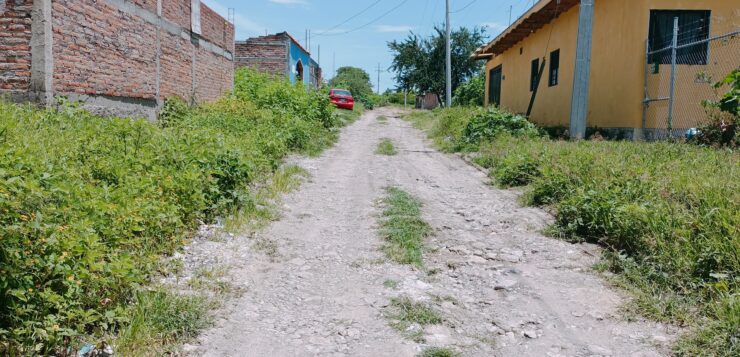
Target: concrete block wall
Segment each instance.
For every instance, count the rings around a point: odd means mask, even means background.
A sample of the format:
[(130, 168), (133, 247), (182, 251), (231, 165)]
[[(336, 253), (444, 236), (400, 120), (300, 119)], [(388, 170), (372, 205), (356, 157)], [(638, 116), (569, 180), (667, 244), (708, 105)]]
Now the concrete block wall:
[(203, 4), (200, 4), (201, 35), (191, 32), (191, 0), (0, 0), (0, 64), (0, 94), (10, 94), (13, 99), (37, 100), (50, 105), (55, 96), (67, 96), (72, 100), (81, 100), (89, 110), (105, 115), (140, 116), (154, 119), (165, 98), (175, 96), (194, 102), (213, 101), (233, 87), (233, 49), (234, 26)]

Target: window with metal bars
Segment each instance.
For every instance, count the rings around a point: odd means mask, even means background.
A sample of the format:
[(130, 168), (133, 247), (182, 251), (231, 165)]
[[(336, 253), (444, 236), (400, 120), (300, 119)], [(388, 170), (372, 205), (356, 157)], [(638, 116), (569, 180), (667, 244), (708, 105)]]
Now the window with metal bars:
[(650, 14), (649, 35), (648, 42), (650, 52), (664, 50), (650, 55), (650, 64), (670, 64), (672, 55), (671, 49), (673, 37), (674, 18), (678, 17), (678, 31), (677, 46), (690, 45), (677, 49), (676, 63), (684, 65), (706, 65), (708, 57), (710, 28), (711, 11), (706, 10), (651, 10)]

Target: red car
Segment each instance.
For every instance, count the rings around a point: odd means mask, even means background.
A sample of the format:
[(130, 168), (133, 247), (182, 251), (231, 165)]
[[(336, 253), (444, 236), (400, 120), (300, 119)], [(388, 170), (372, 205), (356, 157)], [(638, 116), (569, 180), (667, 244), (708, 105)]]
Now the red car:
[(330, 99), (332, 104), (339, 108), (353, 110), (354, 106), (354, 99), (350, 91), (342, 89), (332, 89), (329, 94)]

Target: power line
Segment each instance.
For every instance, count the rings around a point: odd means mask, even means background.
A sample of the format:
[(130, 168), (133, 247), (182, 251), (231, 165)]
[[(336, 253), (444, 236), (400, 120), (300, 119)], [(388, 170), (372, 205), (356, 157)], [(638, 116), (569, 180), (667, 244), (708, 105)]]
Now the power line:
[(478, 1), (479, 0), (473, 0), (468, 3), (468, 4), (457, 10), (453, 11), (450, 12), (452, 13), (458, 13), (463, 11)]
[(327, 30), (323, 31), (321, 33), (314, 35), (317, 36), (321, 36), (328, 33), (345, 24), (363, 14), (369, 10), (382, 1), (383, 0), (377, 0), (364, 9), (357, 13), (353, 15), (344, 21), (334, 26)]
[(362, 29), (375, 23), (399, 8), (408, 2), (410, 0), (405, 0), (400, 3), (386, 12), (367, 23), (363, 25), (353, 29), (344, 32), (332, 34), (326, 34), (326, 36), (335, 36), (348, 34)]

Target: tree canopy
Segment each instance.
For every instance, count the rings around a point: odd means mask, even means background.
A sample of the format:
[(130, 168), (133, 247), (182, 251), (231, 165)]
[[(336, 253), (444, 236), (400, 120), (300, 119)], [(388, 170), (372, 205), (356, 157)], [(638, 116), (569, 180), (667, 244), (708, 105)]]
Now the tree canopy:
[(329, 83), (332, 88), (341, 88), (349, 90), (355, 97), (366, 98), (370, 96), (373, 92), (369, 74), (364, 69), (349, 66), (339, 67), (334, 78), (331, 79)]
[[(390, 68), (395, 74), (395, 78), (400, 89), (412, 90), (418, 93), (436, 93), (440, 99), (444, 98), (445, 86), (445, 30), (440, 27), (435, 27), (434, 34), (426, 39), (412, 32), (402, 41), (392, 41), (387, 44), (393, 54), (394, 58)], [(480, 61), (471, 59), (470, 55), (485, 42), (486, 34), (483, 28), (476, 27), (471, 29), (462, 27), (451, 32), (452, 72), (452, 86), (453, 92), (463, 83), (476, 74), (480, 69)]]

